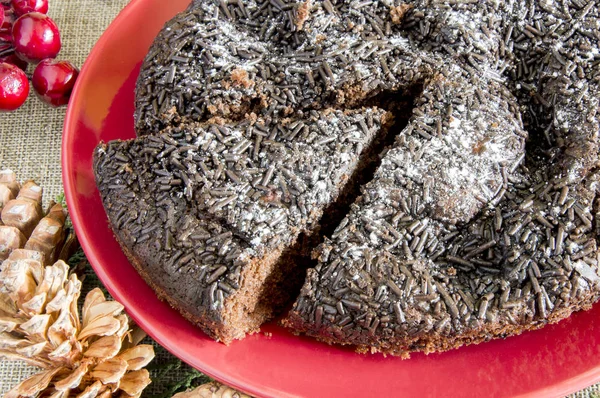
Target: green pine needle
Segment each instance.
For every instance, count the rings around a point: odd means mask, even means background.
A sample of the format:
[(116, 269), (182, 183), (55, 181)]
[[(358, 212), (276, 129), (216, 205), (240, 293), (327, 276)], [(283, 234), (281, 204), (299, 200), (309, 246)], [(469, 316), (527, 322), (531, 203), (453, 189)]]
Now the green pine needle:
[[(173, 383), (166, 385), (164, 393), (153, 395), (148, 395), (144, 394), (144, 398), (170, 398), (176, 393), (185, 391), (211, 381), (207, 376), (194, 369), (191, 369), (180, 377), (181, 379)], [(178, 360), (171, 362), (160, 364), (153, 364), (148, 366), (147, 369), (152, 372), (157, 372), (159, 373), (152, 377), (152, 383), (161, 384), (171, 371), (179, 370), (184, 364)]]
[(61, 193), (56, 197), (55, 202), (60, 204), (64, 207), (66, 208), (67, 204), (66, 205), (66, 200), (64, 192), (62, 193)]
[(68, 259), (68, 264), (70, 267), (74, 267), (80, 263), (84, 261), (87, 261), (85, 254), (81, 248), (80, 248)]
[[(67, 210), (67, 204), (64, 192), (56, 196), (55, 201), (57, 203), (62, 205), (65, 210)], [(73, 229), (72, 222), (69, 214), (67, 217), (65, 223), (65, 228), (69, 229)]]

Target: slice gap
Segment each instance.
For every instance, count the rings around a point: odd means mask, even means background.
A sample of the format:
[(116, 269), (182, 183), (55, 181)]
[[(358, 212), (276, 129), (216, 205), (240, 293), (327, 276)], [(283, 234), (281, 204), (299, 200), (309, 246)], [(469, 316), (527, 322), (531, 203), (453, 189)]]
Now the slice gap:
[(325, 208), (319, 221), (313, 224), (311, 229), (300, 234), (292, 245), (279, 248), (262, 258), (254, 259), (245, 267), (241, 289), (226, 301), (223, 313), (225, 322), (231, 330), (238, 330), (232, 339), (242, 338), (244, 334), (257, 332), (262, 324), (280, 315), (287, 313), (299, 295), (305, 281), (307, 270), (316, 266), (318, 262), (313, 256), (314, 249), (323, 243), (326, 237), (330, 237), (340, 223), (349, 212), (351, 205), (360, 199), (362, 187), (372, 180), (386, 152), (393, 144), (396, 138), (407, 125), (412, 114), (415, 100), (424, 87), (420, 84), (408, 88), (402, 92), (385, 91), (363, 101), (352, 109), (375, 107), (387, 110), (391, 114), (390, 123), (381, 129), (371, 143), (362, 153), (358, 164), (335, 200)]

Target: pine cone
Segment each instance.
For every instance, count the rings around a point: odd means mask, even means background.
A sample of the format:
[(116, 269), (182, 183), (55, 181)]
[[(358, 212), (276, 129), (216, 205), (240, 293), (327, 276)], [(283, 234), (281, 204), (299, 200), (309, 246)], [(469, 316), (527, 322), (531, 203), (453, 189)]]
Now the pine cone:
[(42, 189), (32, 181), (19, 185), (13, 172), (3, 170), (0, 174), (0, 310), (0, 358), (23, 360), (32, 365), (40, 367), (43, 371), (25, 380), (6, 394), (6, 398), (42, 396), (56, 398), (75, 396), (84, 398), (107, 397), (117, 394), (126, 397), (138, 397), (150, 381), (148, 371), (142, 368), (155, 357), (152, 345), (137, 345), (144, 335), (137, 329), (132, 330), (120, 303), (106, 300), (101, 290), (95, 289), (88, 293), (83, 304), (81, 322), (78, 310), (78, 301), (82, 284), (75, 274), (69, 274), (69, 266), (62, 260), (68, 257), (77, 240), (65, 228), (66, 212), (60, 204), (52, 204), (46, 213), (41, 211)]
[(251, 398), (251, 396), (238, 391), (232, 388), (217, 382), (213, 381), (202, 385), (190, 391), (175, 394), (172, 398)]
[(27, 181), (22, 186), (17, 182), (15, 174), (9, 170), (0, 171), (0, 262), (7, 259), (15, 250), (19, 257), (35, 259), (46, 265), (52, 264), (59, 259), (67, 260), (76, 245), (76, 237), (65, 228), (66, 212), (62, 205), (51, 202), (47, 211), (42, 212), (42, 188), (32, 181)]
[(45, 370), (19, 384), (6, 394), (6, 398), (39, 396), (66, 397), (79, 394), (83, 397), (107, 397), (118, 392), (123, 396), (140, 396), (141, 392), (150, 382), (148, 371), (142, 368), (154, 358), (152, 345), (136, 345), (139, 341), (130, 329), (127, 315), (123, 314), (123, 306), (118, 302), (106, 300), (100, 289), (96, 288), (86, 296), (82, 309), (82, 318), (80, 323), (77, 303), (81, 288), (81, 283), (75, 274), (69, 275), (69, 267), (63, 260), (45, 268), (40, 262), (29, 259), (9, 260), (3, 262), (3, 269), (0, 273), (0, 357), (22, 360)]

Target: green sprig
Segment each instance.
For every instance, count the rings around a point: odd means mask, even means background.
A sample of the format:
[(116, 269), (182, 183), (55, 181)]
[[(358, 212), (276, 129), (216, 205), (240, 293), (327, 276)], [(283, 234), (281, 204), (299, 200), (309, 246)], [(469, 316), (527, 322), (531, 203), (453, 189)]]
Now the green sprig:
[[(187, 372), (182, 375), (180, 380), (169, 384), (165, 387), (165, 391), (160, 394), (150, 395), (144, 394), (144, 398), (170, 398), (176, 393), (185, 391), (211, 381), (211, 379), (197, 370), (190, 368)], [(158, 372), (152, 379), (152, 382), (159, 384), (168, 376), (170, 372), (179, 370), (183, 366), (185, 366), (180, 360), (173, 361), (161, 364), (156, 363), (148, 366), (147, 369), (152, 372)]]
[[(57, 203), (62, 205), (64, 209), (67, 209), (67, 204), (64, 192), (56, 196), (55, 201)], [(72, 222), (69, 214), (67, 214), (67, 217), (65, 223), (65, 228), (70, 229), (74, 228), (73, 227)]]

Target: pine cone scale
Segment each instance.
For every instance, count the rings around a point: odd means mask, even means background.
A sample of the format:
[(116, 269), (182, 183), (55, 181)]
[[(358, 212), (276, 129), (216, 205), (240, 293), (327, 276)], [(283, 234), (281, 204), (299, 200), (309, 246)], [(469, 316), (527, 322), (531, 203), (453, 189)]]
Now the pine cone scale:
[(127, 370), (127, 362), (121, 359), (117, 358), (111, 358), (104, 361), (97, 366), (91, 371), (90, 375), (96, 379), (100, 380), (104, 384), (111, 384), (118, 383), (122, 379), (125, 374)]
[(70, 362), (69, 360), (73, 347), (70, 341), (67, 340), (62, 343), (52, 351), (48, 355), (49, 358), (56, 362), (63, 361), (66, 363)]
[(96, 288), (89, 292), (86, 297), (82, 309), (82, 319), (83, 325), (87, 325), (90, 321), (91, 314), (90, 309), (94, 306), (98, 304), (106, 301), (104, 295), (100, 289)]
[(72, 248), (74, 235), (68, 232), (65, 226), (67, 214), (62, 205), (52, 202), (46, 213), (42, 209), (42, 188), (33, 181), (27, 181), (23, 185), (19, 185), (13, 172), (6, 170), (0, 172), (0, 261), (4, 261), (16, 250), (24, 248), (36, 252), (42, 257), (41, 262), (45, 265), (51, 265), (59, 259), (65, 260)]
[(45, 342), (40, 342), (40, 343), (29, 345), (25, 347), (19, 348), (16, 349), (16, 352), (26, 357), (32, 358), (37, 356), (41, 354), (44, 350), (46, 347), (47, 343)]
[(100, 338), (94, 342), (89, 346), (84, 354), (85, 357), (104, 358), (111, 358), (117, 355), (121, 349), (121, 345), (122, 346), (120, 337), (117, 335), (108, 335)]
[(41, 293), (34, 296), (28, 301), (22, 304), (22, 310), (29, 314), (41, 314), (46, 303), (47, 299), (47, 293)]
[(49, 328), (52, 321), (50, 314), (40, 314), (32, 316), (27, 322), (20, 324), (20, 330), (30, 336), (31, 341), (45, 341), (47, 334)]
[(15, 349), (20, 348), (27, 345), (27, 341), (12, 334), (4, 332), (0, 333), (0, 349)]
[(22, 247), (26, 244), (26, 238), (18, 228), (10, 226), (2, 225), (0, 228), (0, 261), (6, 260), (11, 252)]
[(202, 385), (190, 391), (179, 393), (173, 396), (173, 398), (252, 398), (248, 395), (234, 389), (228, 386), (213, 381)]
[(32, 181), (27, 181), (21, 188), (16, 198), (7, 202), (2, 210), (1, 215), (2, 220), (5, 225), (17, 227), (28, 239), (43, 216), (41, 201), (42, 189)]
[(7, 316), (1, 316), (0, 319), (0, 332), (11, 332), (15, 330), (17, 326), (21, 323), (20, 319)]
[(72, 371), (69, 375), (62, 379), (54, 383), (54, 388), (60, 391), (65, 391), (74, 389), (78, 387), (81, 383), (84, 377), (88, 373), (90, 362), (82, 361), (79, 366)]
[(97, 335), (104, 336), (116, 333), (121, 328), (121, 324), (118, 319), (110, 317), (101, 317), (91, 322), (81, 330), (80, 339), (85, 339), (88, 337)]
[(118, 356), (126, 361), (128, 365), (128, 370), (139, 370), (143, 368), (152, 360), (153, 356), (153, 347), (150, 345), (138, 345), (131, 348), (124, 351), (124, 352)]
[(26, 362), (31, 365), (46, 369), (52, 367), (52, 362), (46, 360), (42, 358), (31, 358), (17, 353), (13, 350), (0, 349), (0, 358), (10, 360), (18, 361), (22, 361)]
[(53, 377), (60, 372), (63, 368), (57, 368), (55, 369), (50, 369), (37, 374), (25, 380), (21, 383), (14, 389), (8, 392), (5, 396), (5, 398), (18, 398), (24, 396), (31, 397), (29, 396), (34, 396), (41, 391), (48, 387)]
[(96, 382), (86, 388), (81, 394), (77, 395), (77, 398), (92, 398), (97, 397), (99, 393), (102, 389), (103, 387), (103, 383), (99, 381), (96, 381)]
[(148, 371), (144, 369), (139, 370), (127, 373), (121, 380), (120, 383), (119, 388), (127, 394), (131, 396), (135, 396), (141, 393), (146, 386), (150, 384), (150, 377)]

